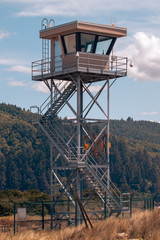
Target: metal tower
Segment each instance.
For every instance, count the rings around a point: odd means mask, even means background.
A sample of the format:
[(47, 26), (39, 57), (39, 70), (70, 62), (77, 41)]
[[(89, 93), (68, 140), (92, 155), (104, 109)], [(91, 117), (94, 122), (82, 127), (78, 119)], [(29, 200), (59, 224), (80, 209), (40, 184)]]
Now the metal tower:
[[(105, 205), (109, 216), (114, 212), (120, 213), (126, 210), (123, 204), (123, 195), (113, 183), (110, 178), (109, 157), (110, 152), (109, 133), (109, 95), (111, 86), (117, 78), (125, 77), (127, 73), (127, 58), (123, 57), (119, 57), (110, 55), (117, 38), (126, 36), (127, 29), (118, 27), (96, 24), (79, 21), (76, 21), (57, 26), (48, 26), (40, 30), (40, 37), (45, 41), (49, 41), (51, 52), (49, 57), (48, 52), (43, 46), (45, 53), (45, 62), (44, 59), (32, 63), (32, 80), (37, 81), (41, 81), (48, 87), (50, 94), (46, 100), (38, 109), (37, 117), (33, 121), (34, 124), (38, 124), (49, 140), (51, 145), (51, 159), (53, 147), (57, 156), (52, 163), (52, 174), (55, 180), (59, 183), (63, 190), (56, 202), (60, 200), (64, 193), (75, 206), (76, 204), (70, 189), (71, 184), (75, 184), (77, 193), (85, 206), (88, 200), (83, 201), (83, 192), (87, 185), (91, 190), (88, 199), (91, 195), (96, 193), (101, 202)], [(81, 214), (77, 205), (76, 208), (76, 223), (81, 223)], [(70, 214), (66, 213), (65, 217), (72, 221)], [(57, 172), (61, 170), (64, 172), (62, 175)]]

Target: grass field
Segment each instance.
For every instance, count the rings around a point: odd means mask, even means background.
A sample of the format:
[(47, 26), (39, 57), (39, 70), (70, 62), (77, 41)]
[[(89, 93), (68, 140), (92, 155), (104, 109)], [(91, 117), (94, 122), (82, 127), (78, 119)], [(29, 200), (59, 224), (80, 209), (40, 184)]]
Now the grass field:
[[(94, 227), (93, 229), (86, 229), (84, 225), (76, 227), (68, 227), (63, 230), (55, 231), (56, 230), (50, 231), (37, 231), (31, 230), (20, 232), (13, 236), (13, 232), (11, 231), (7, 233), (0, 233), (0, 240), (11, 240), (9, 239), (16, 240), (80, 240), (78, 239), (85, 240), (126, 240), (131, 239), (156, 240), (160, 240), (160, 210), (157, 209), (152, 212), (147, 211), (143, 212), (138, 212), (134, 214), (132, 218), (127, 219), (123, 218), (118, 219), (113, 217), (107, 219), (103, 221), (100, 221), (96, 223), (93, 223)], [(7, 225), (7, 217), (5, 222)]]

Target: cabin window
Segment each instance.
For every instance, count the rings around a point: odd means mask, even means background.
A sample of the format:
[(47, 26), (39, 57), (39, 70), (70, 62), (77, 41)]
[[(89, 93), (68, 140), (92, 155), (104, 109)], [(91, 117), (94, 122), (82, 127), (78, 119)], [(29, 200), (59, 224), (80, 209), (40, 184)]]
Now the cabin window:
[(104, 55), (108, 54), (106, 55), (110, 54), (109, 49), (111, 45), (113, 38), (110, 37), (98, 36), (98, 40), (97, 41), (95, 53), (98, 54), (106, 54)]
[(77, 51), (85, 52), (89, 53), (109, 55), (111, 52), (114, 44), (117, 38), (104, 36), (94, 34), (78, 32), (71, 34), (62, 36), (62, 42), (64, 50), (64, 53), (67, 54), (75, 53)]
[(64, 40), (66, 52), (67, 54), (76, 52), (76, 34), (69, 34), (71, 35), (66, 35), (64, 36)]
[(80, 45), (81, 52), (85, 52), (92, 53), (93, 51), (94, 46), (95, 42), (95, 35), (91, 34), (89, 34), (81, 33), (81, 39), (80, 43), (81, 47)]

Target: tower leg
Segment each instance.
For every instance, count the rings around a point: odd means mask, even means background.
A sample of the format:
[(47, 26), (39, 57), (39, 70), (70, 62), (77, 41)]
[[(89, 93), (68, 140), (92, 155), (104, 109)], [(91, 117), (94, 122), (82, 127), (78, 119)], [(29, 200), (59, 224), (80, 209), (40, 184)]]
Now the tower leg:
[[(79, 74), (77, 74), (77, 164), (81, 161), (82, 147), (82, 128), (81, 123), (83, 107), (83, 91), (81, 79)], [(82, 199), (82, 188), (80, 172), (81, 171), (77, 170), (76, 183), (77, 193), (79, 198)], [(77, 210), (76, 208), (77, 215), (76, 213), (77, 219), (77, 224), (79, 224), (83, 221), (81, 221), (81, 217), (80, 210), (78, 204), (77, 205)]]
[(108, 172), (107, 176), (108, 178), (108, 191), (110, 187), (110, 151), (109, 153), (110, 149), (109, 147), (110, 135), (110, 115), (109, 117), (110, 111), (109, 112), (110, 108), (109, 110), (110, 105), (109, 100), (110, 100), (109, 91), (110, 86), (109, 85), (109, 79), (108, 77), (107, 84), (107, 113), (108, 119), (107, 123), (108, 121), (107, 132), (107, 156)]

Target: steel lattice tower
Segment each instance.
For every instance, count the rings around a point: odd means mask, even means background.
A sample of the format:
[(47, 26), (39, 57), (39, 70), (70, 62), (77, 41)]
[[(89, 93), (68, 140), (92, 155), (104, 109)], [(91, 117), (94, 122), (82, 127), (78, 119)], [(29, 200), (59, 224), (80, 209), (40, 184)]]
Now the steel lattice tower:
[[(112, 85), (116, 79), (126, 76), (127, 72), (127, 58), (114, 56), (111, 53), (117, 38), (126, 36), (126, 29), (118, 27), (90, 23), (77, 21), (57, 26), (53, 26), (45, 19), (42, 23), (42, 28), (39, 35), (43, 42), (42, 47), (43, 59), (32, 63), (32, 80), (37, 81), (42, 81), (48, 88), (50, 92), (49, 96), (41, 106), (37, 107), (38, 111), (37, 117), (33, 121), (34, 124), (38, 124), (39, 126), (49, 139), (51, 148), (51, 164), (52, 168), (51, 183), (53, 181), (52, 176), (59, 183), (63, 190), (57, 201), (65, 194), (75, 206), (75, 202), (70, 190), (70, 185), (74, 183), (79, 197), (85, 206), (83, 199), (84, 182), (89, 188), (93, 189), (88, 198), (95, 192), (101, 201), (106, 204), (107, 211), (110, 216), (114, 212), (120, 213), (124, 210), (122, 202), (122, 194), (112, 182), (110, 178), (109, 157), (110, 146), (109, 139), (109, 93)], [(77, 205), (76, 210), (76, 224), (81, 222), (80, 210)], [(63, 182), (63, 178), (58, 173), (59, 170), (66, 172), (68, 179)], [(52, 162), (52, 148), (57, 156)], [(65, 213), (65, 217), (72, 221), (69, 214)], [(103, 98), (104, 104), (98, 99)], [(51, 197), (53, 190), (51, 185)]]

